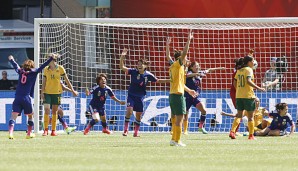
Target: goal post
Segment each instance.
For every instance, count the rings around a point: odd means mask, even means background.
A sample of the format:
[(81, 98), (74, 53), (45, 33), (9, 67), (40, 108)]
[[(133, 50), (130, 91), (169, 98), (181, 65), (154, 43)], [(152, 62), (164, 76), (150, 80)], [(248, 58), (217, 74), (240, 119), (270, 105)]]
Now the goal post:
[[(206, 107), (207, 115), (205, 127), (208, 132), (229, 132), (233, 118), (220, 115), (221, 110), (231, 114), (236, 112), (229, 95), (229, 90), (231, 83), (234, 66), (233, 59), (246, 56), (251, 48), (255, 49), (255, 60), (259, 63), (255, 73), (255, 83), (260, 86), (268, 84), (274, 80), (264, 82), (264, 77), (273, 59), (278, 59), (276, 65), (278, 69), (279, 80), (278, 87), (271, 86), (264, 92), (255, 91), (261, 102), (261, 106), (266, 108), (270, 111), (274, 110), (274, 105), (279, 102), (287, 102), (295, 122), (297, 118), (298, 94), (297, 72), (298, 52), (298, 18), (292, 18), (161, 18), (87, 18), (43, 18), (35, 19), (34, 24), (35, 33), (34, 44), (35, 48), (34, 59), (37, 67), (45, 61), (45, 56), (51, 46), (50, 52), (56, 52), (62, 55), (58, 63), (64, 67), (69, 78), (75, 89), (80, 93), (78, 97), (74, 97), (68, 92), (62, 93), (62, 105), (66, 122), (71, 126), (78, 126), (77, 130), (82, 131), (90, 119), (85, 115), (91, 96), (86, 97), (84, 93), (85, 88), (90, 88), (95, 85), (95, 80), (97, 73), (106, 73), (108, 77), (107, 85), (111, 87), (118, 99), (126, 101), (127, 92), (131, 78), (119, 69), (120, 55), (124, 47), (129, 49), (125, 59), (125, 65), (130, 68), (136, 68), (138, 59), (145, 58), (151, 62), (148, 70), (160, 79), (167, 79), (169, 67), (166, 57), (166, 37), (172, 37), (170, 48), (172, 57), (174, 49), (182, 50), (187, 40), (188, 33), (191, 29), (195, 35), (191, 43), (188, 54), (188, 60), (198, 62), (202, 70), (220, 67), (225, 67), (225, 70), (217, 70), (202, 77), (202, 91), (199, 97)], [(161, 132), (168, 132), (170, 128), (170, 110), (168, 101), (169, 89), (169, 84), (149, 83), (147, 87), (147, 95), (144, 100), (144, 111), (140, 130), (146, 132), (152, 131)], [(118, 104), (108, 97), (105, 106), (109, 128), (116, 131), (123, 131), (124, 119), (127, 108)], [(40, 93), (42, 78), (41, 73), (36, 82), (34, 99), (35, 131), (38, 132), (42, 130), (42, 124), (43, 108), (40, 101)], [(200, 111), (192, 107), (189, 114), (189, 131), (197, 133)], [(94, 125), (94, 131), (101, 131), (101, 123)], [(246, 131), (242, 123), (239, 131)], [(58, 129), (63, 130), (62, 126), (58, 124)], [(130, 130), (134, 125), (130, 123)], [(131, 123), (135, 120), (132, 116)]]

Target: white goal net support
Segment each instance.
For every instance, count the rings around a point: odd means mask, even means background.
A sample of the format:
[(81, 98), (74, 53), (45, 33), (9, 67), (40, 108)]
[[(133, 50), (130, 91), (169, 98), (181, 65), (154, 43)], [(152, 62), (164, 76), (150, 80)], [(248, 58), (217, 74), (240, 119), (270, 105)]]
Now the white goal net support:
[[(44, 62), (47, 49), (51, 47), (50, 52), (58, 52), (62, 56), (58, 61), (66, 70), (68, 76), (75, 89), (80, 93), (78, 97), (74, 97), (68, 91), (62, 94), (62, 107), (64, 111), (64, 118), (70, 126), (77, 126), (77, 131), (82, 131), (90, 120), (86, 113), (91, 96), (86, 97), (85, 92), (86, 87), (90, 88), (96, 84), (95, 80), (98, 73), (105, 73), (108, 77), (107, 85), (111, 87), (118, 99), (126, 101), (127, 93), (131, 78), (119, 69), (120, 54), (125, 47), (129, 49), (125, 59), (125, 65), (130, 68), (136, 68), (138, 59), (147, 58), (151, 63), (148, 69), (157, 77), (161, 79), (169, 79), (169, 64), (166, 58), (166, 38), (171, 36), (172, 40), (170, 47), (172, 57), (174, 49), (182, 50), (187, 40), (188, 32), (192, 29), (195, 38), (191, 41), (188, 57), (189, 61), (197, 61), (202, 70), (219, 67), (226, 67), (226, 70), (221, 70), (206, 74), (202, 81), (202, 91), (199, 97), (206, 107), (207, 115), (205, 125), (205, 129), (210, 132), (226, 132), (230, 130), (233, 118), (221, 115), (219, 112), (236, 113), (229, 94), (234, 66), (234, 59), (246, 56), (251, 48), (255, 49), (255, 58), (258, 62), (258, 66), (254, 73), (256, 85), (261, 86), (266, 72), (270, 67), (270, 62), (273, 58), (284, 62), (279, 62), (279, 69), (282, 75), (277, 86), (272, 88), (268, 88), (266, 92), (255, 91), (261, 102), (261, 107), (265, 107), (270, 111), (274, 110), (275, 103), (284, 102), (289, 103), (289, 111), (292, 115), (295, 122), (297, 118), (298, 94), (297, 74), (298, 70), (298, 18), (273, 18), (205, 19), (90, 19), (53, 18), (51, 19), (35, 19), (35, 61), (37, 66)], [(144, 111), (140, 131), (149, 132), (168, 132), (170, 128), (170, 109), (168, 100), (169, 90), (169, 84), (149, 83), (147, 87), (147, 94), (144, 100)], [(124, 119), (127, 106), (118, 104), (108, 97), (105, 106), (109, 130), (123, 131)], [(40, 98), (40, 92), (42, 80), (41, 73), (35, 88), (35, 131), (41, 131), (44, 111)], [(200, 113), (196, 108), (192, 107), (189, 114), (189, 132), (198, 132), (198, 124), (200, 117)], [(94, 126), (93, 131), (101, 131), (103, 126), (99, 123)], [(130, 131), (133, 127), (134, 117), (131, 117)], [(58, 123), (57, 130), (63, 130), (62, 125)], [(246, 131), (242, 123), (239, 131)], [(275, 80), (267, 80), (263, 83), (267, 84)]]

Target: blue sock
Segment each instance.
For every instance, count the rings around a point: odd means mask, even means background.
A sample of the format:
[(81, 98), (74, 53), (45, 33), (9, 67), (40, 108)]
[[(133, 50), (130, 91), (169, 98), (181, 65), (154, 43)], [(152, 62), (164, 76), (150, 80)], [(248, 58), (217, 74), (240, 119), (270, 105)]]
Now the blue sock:
[(93, 119), (92, 119), (89, 124), (91, 125), (89, 126), (94, 126), (97, 122)]
[(107, 126), (107, 122), (105, 122), (101, 121), (102, 126), (105, 130)]
[(9, 120), (9, 126), (15, 125), (15, 120)]
[(58, 120), (62, 123), (60, 124), (64, 124), (65, 122), (63, 118), (59, 115), (58, 116)]
[(201, 114), (200, 118), (200, 122), (203, 122), (204, 123), (206, 119), (206, 113), (205, 115)]
[(34, 126), (34, 122), (32, 120), (28, 120), (28, 123), (26, 123), (30, 126)]

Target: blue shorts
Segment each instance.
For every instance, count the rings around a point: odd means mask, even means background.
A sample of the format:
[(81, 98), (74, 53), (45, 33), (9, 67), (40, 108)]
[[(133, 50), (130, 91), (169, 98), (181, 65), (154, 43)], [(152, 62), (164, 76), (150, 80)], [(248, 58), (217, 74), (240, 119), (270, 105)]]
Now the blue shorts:
[(188, 110), (190, 109), (192, 105), (193, 105), (195, 108), (197, 104), (201, 102), (198, 98), (186, 98), (186, 111), (190, 111)]
[(25, 96), (23, 97), (15, 97), (14, 102), (13, 100), (13, 105), (12, 107), (13, 113), (17, 113), (21, 114), (24, 109), (24, 114), (27, 115), (27, 114), (31, 114), (33, 113), (33, 109), (32, 98), (29, 96)]
[(133, 111), (139, 112), (143, 112), (143, 101), (144, 97), (139, 97), (128, 94), (127, 101), (127, 107), (132, 107), (133, 109)]
[(99, 113), (100, 116), (105, 116), (105, 109), (102, 107), (98, 107), (90, 105), (89, 104), (89, 109), (91, 113), (91, 114), (98, 113)]

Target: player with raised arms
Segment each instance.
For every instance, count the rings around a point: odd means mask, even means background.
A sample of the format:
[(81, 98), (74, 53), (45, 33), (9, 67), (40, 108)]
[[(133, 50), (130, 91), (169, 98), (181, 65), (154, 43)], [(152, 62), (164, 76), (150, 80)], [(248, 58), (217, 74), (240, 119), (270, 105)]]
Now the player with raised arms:
[(120, 66), (119, 64), (120, 69), (126, 73), (126, 74), (131, 75), (131, 79), (130, 84), (128, 91), (127, 102), (127, 107), (125, 119), (124, 130), (123, 136), (127, 136), (128, 134), (128, 127), (130, 120), (130, 118), (134, 111), (136, 112), (135, 125), (134, 133), (133, 136), (135, 137), (139, 137), (138, 132), (140, 128), (141, 121), (141, 117), (143, 113), (143, 100), (146, 95), (146, 85), (150, 82), (154, 82), (163, 83), (170, 82), (170, 80), (168, 79), (159, 79), (154, 76), (151, 72), (147, 71), (147, 67), (149, 66), (149, 62), (145, 59), (139, 59), (138, 61), (137, 68), (127, 68), (124, 64), (124, 60), (126, 53), (127, 55), (128, 50), (125, 48), (122, 53), (120, 59)]
[(32, 133), (31, 133), (34, 125), (33, 118), (33, 108), (32, 99), (34, 95), (34, 87), (38, 73), (39, 73), (48, 65), (49, 65), (52, 60), (56, 60), (58, 56), (51, 54), (46, 62), (42, 64), (38, 69), (34, 68), (35, 66), (34, 62), (31, 60), (26, 60), (23, 64), (21, 69), (19, 66), (14, 60), (13, 56), (10, 55), (8, 58), (10, 62), (19, 76), (17, 90), (16, 88), (15, 98), (13, 102), (12, 111), (13, 109), (11, 117), (9, 121), (9, 139), (14, 139), (13, 133), (14, 129), (14, 126), (16, 122), (16, 118), (24, 111), (24, 114), (28, 116), (27, 128), (28, 126), (26, 138), (29, 139), (34, 137), (36, 136)]
[(187, 55), (189, 48), (190, 43), (193, 38), (193, 34), (191, 30), (188, 35), (188, 39), (183, 50), (184, 51), (179, 51), (175, 50), (174, 55), (175, 61), (170, 67), (170, 72), (169, 70), (170, 78), (170, 88), (169, 101), (171, 110), (171, 114), (176, 116), (172, 119), (175, 119), (175, 126), (173, 127), (173, 131), (172, 138), (170, 142), (171, 147), (172, 146), (186, 146), (185, 144), (181, 142), (182, 124), (183, 119), (185, 114), (186, 114), (186, 102), (184, 96), (184, 91), (188, 92), (191, 96), (195, 97), (197, 96), (197, 92), (188, 88), (185, 84), (185, 67)]
[(235, 139), (235, 131), (234, 131), (238, 126), (240, 123), (241, 119), (243, 116), (243, 111), (246, 110), (247, 112), (248, 122), (249, 140), (255, 140), (253, 133), (254, 133), (254, 125), (253, 116), (255, 109), (255, 101), (256, 97), (253, 89), (255, 88), (262, 91), (265, 91), (265, 89), (258, 86), (253, 82), (254, 80), (253, 68), (254, 66), (254, 58), (250, 56), (245, 56), (243, 60), (243, 65), (244, 67), (238, 70), (237, 71), (235, 76), (234, 79), (233, 85), (235, 86), (236, 90), (236, 103), (237, 113), (236, 117), (233, 122), (232, 129), (230, 132), (229, 136), (231, 139)]
[[(225, 67), (211, 68), (210, 68), (206, 70), (200, 70), (199, 62), (193, 61), (188, 68), (188, 71), (186, 75), (186, 85), (188, 88), (196, 91), (198, 95), (201, 93), (202, 81), (203, 77), (208, 73), (215, 72), (213, 71), (219, 70), (223, 70), (227, 69)], [(184, 130), (184, 134), (188, 134), (188, 117), (189, 109), (193, 106), (201, 112), (199, 125), (198, 123), (199, 128), (198, 130), (204, 134), (205, 134), (209, 133), (205, 130), (204, 126), (206, 118), (206, 110), (205, 106), (200, 100), (198, 97), (193, 98), (189, 93), (185, 92), (184, 97), (185, 95), (186, 103), (186, 114), (183, 121)]]
[[(74, 96), (78, 96), (78, 92), (74, 90), (72, 85), (68, 78), (64, 68), (62, 65), (58, 65), (56, 59), (55, 59), (46, 67), (43, 74), (44, 78), (42, 84), (41, 98), (43, 99), (44, 109), (45, 110), (44, 117), (44, 129), (43, 136), (47, 136), (48, 134), (49, 117), (50, 111), (51, 106), (52, 108), (52, 122), (51, 120), (52, 129), (51, 136), (57, 136), (56, 127), (58, 116), (58, 108), (61, 103), (61, 95), (63, 92), (62, 86), (60, 80), (61, 82), (61, 77), (63, 77)], [(54, 54), (59, 56), (61, 56), (58, 54)]]
[(90, 90), (86, 89), (86, 95), (89, 96), (90, 94), (94, 94), (89, 104), (89, 109), (92, 115), (92, 119), (89, 123), (84, 131), (84, 135), (87, 135), (92, 127), (101, 120), (101, 123), (103, 128), (102, 132), (107, 134), (111, 134), (111, 132), (107, 127), (106, 116), (105, 107), (104, 107), (107, 97), (108, 94), (113, 100), (122, 105), (125, 105), (125, 102), (120, 100), (115, 97), (115, 95), (110, 87), (106, 85), (107, 81), (107, 77), (106, 74), (98, 74), (97, 78), (96, 79), (97, 85)]

